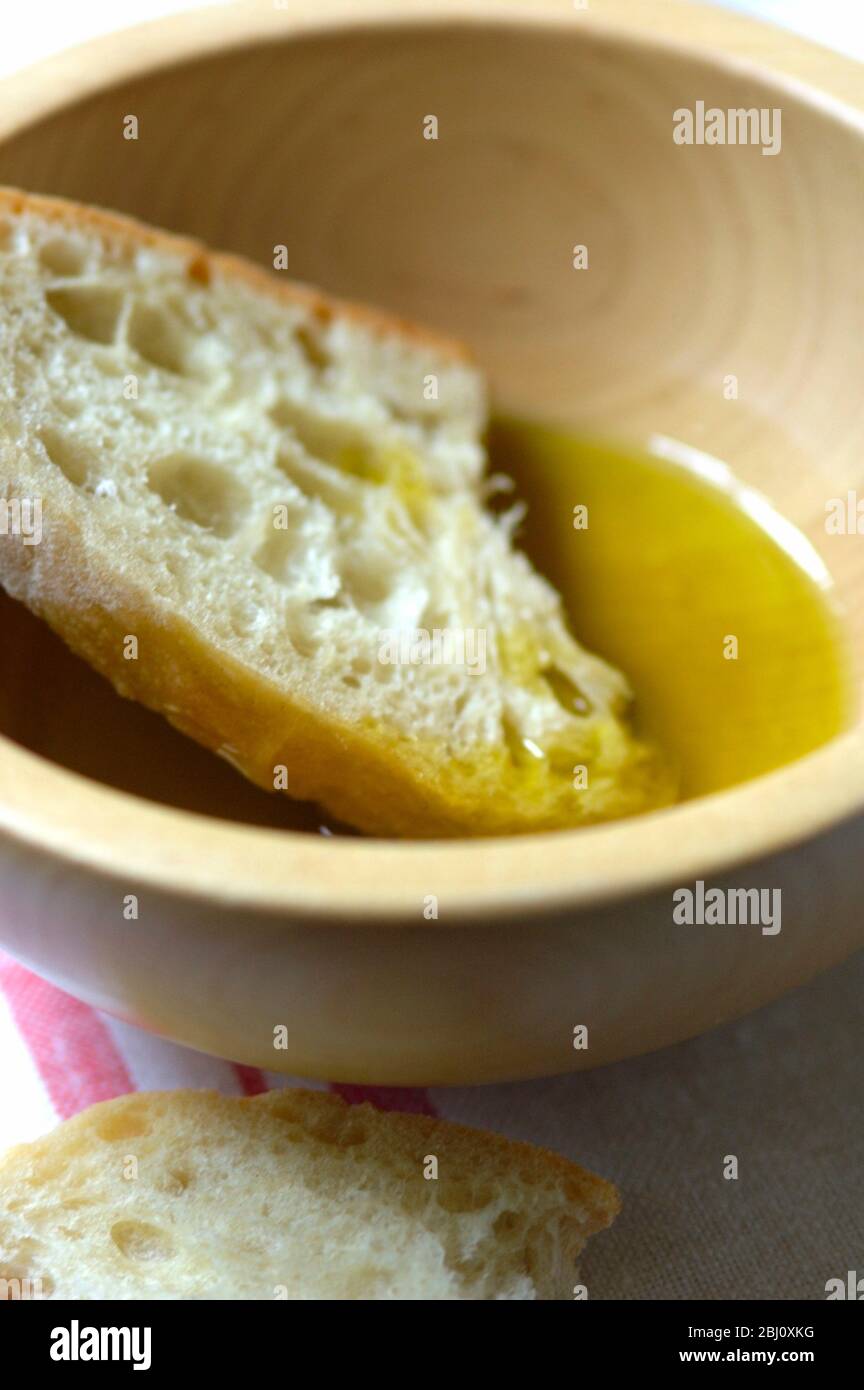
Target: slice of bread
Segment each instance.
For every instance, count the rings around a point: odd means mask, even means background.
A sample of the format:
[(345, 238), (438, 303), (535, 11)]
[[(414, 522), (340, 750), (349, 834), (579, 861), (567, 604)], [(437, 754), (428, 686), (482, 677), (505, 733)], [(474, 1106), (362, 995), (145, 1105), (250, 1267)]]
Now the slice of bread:
[(572, 1299), (577, 1257), (587, 1237), (612, 1222), (620, 1204), (614, 1187), (566, 1160), (522, 1143), (422, 1116), (376, 1112), (370, 1105), (350, 1106), (332, 1094), (288, 1089), (243, 1101), (194, 1090), (132, 1095), (94, 1106), (35, 1143), (15, 1148), (0, 1161), (0, 1276), (18, 1297), (24, 1289), (57, 1299)]
[[(336, 302), (241, 261), (108, 213), (0, 189), (0, 524), (0, 581), (125, 694), (153, 708), (265, 788), (320, 802), (337, 818), (368, 832), (412, 836), (498, 833), (573, 825), (634, 813), (669, 800), (671, 789), (658, 757), (633, 736), (623, 715), (629, 694), (625, 679), (569, 636), (559, 598), (511, 543), (517, 513), (494, 516), (484, 507), (484, 387), (462, 348), (378, 312)], [(38, 504), (41, 510), (39, 543), (23, 533)]]

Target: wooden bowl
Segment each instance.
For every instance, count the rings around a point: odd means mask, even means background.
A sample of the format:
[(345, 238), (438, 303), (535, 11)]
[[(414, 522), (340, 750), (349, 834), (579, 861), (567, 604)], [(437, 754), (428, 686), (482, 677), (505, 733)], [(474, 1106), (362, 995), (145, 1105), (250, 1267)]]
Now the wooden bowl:
[[(0, 92), (0, 181), (112, 206), (266, 262), (284, 242), (295, 275), (445, 327), (473, 344), (503, 407), (627, 434), (661, 433), (724, 457), (807, 534), (834, 573), (856, 651), (864, 646), (864, 539), (825, 534), (825, 502), (864, 487), (864, 345), (860, 229), (864, 222), (864, 124), (838, 97), (860, 88), (860, 69), (840, 58), (721, 12), (662, 4), (471, 4), (328, 4), (237, 5), (196, 13), (91, 44), (8, 81)], [(267, 1068), (348, 1081), (447, 1083), (527, 1076), (608, 1062), (681, 1039), (766, 1001), (864, 944), (858, 894), (864, 838), (864, 739), (860, 726), (800, 762), (739, 788), (632, 822), (520, 840), (435, 844), (326, 839), (287, 828), (286, 814), (145, 711), (123, 705), (26, 614), (6, 602), (0, 687), (0, 942), (29, 965), (89, 1002), (195, 1047)], [(782, 931), (674, 925), (671, 892), (698, 878), (713, 886), (782, 888)], [(672, 112), (701, 100), (718, 108), (782, 108), (782, 153), (765, 158), (757, 147), (680, 147), (672, 141)], [(573, 244), (592, 247), (591, 275), (572, 271)], [(426, 115), (438, 116), (439, 140), (421, 138)], [(123, 140), (125, 115), (138, 116), (139, 139)], [(724, 376), (739, 379), (739, 400), (725, 399)], [(588, 1049), (573, 1048), (576, 1026), (588, 1025)], [(423, 918), (429, 894), (439, 900), (438, 920)], [(273, 1049), (278, 1026), (287, 1028), (287, 1049)]]

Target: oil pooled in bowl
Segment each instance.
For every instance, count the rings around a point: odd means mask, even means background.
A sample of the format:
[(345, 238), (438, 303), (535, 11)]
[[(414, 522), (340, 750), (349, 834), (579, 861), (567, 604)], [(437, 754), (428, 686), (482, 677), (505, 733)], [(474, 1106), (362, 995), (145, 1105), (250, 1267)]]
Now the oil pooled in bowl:
[(827, 571), (807, 538), (751, 489), (741, 486), (720, 462), (663, 438), (643, 449), (575, 438), (562, 430), (505, 419), (493, 424), (489, 439), (492, 469), (510, 476), (529, 507), (518, 540), (562, 595), (576, 637), (625, 672), (635, 693), (634, 717), (640, 730), (657, 741), (679, 767), (679, 798), (688, 799), (742, 782), (790, 762), (830, 740), (852, 721), (852, 686), (847, 653)]
[[(832, 738), (851, 720), (851, 697), (846, 654), (826, 572), (806, 538), (754, 493), (738, 487), (721, 466), (700, 456), (678, 464), (661, 455), (677, 452), (666, 440), (653, 452), (581, 441), (555, 429), (502, 420), (490, 430), (490, 471), (509, 474), (529, 509), (517, 538), (564, 598), (575, 637), (626, 673), (635, 692), (634, 717), (639, 730), (657, 742), (678, 767), (680, 795), (686, 799), (741, 782), (793, 760)], [(179, 808), (249, 824), (317, 833), (351, 834), (314, 806), (256, 788), (226, 763), (179, 733), (157, 714), (122, 698), (27, 610), (0, 593), (0, 732), (56, 763), (113, 787)]]

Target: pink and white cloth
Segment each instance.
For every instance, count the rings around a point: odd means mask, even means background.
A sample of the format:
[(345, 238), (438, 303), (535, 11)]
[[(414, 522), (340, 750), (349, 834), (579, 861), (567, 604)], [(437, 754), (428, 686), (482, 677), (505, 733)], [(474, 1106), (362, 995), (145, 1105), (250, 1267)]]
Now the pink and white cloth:
[[(92, 1104), (135, 1091), (183, 1088), (213, 1089), (228, 1095), (249, 1096), (293, 1084), (322, 1089), (321, 1083), (310, 1082), (211, 1057), (163, 1040), (97, 1011), (35, 975), (5, 953), (0, 955), (0, 1149), (34, 1138)], [(426, 1091), (417, 1089), (335, 1085), (330, 1088), (352, 1103), (368, 1101), (378, 1108), (436, 1114)]]

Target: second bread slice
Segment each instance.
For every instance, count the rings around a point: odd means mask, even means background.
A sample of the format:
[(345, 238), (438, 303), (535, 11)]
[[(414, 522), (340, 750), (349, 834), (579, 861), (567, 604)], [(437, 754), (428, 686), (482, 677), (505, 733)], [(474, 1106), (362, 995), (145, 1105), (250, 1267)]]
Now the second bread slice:
[(193, 1091), (136, 1094), (94, 1106), (37, 1142), (13, 1149), (0, 1160), (0, 1277), (58, 1299), (365, 1299), (473, 1300), (573, 1298), (576, 1259), (587, 1237), (611, 1223), (620, 1205), (614, 1187), (561, 1157), (498, 1136), (421, 1116), (376, 1113), (369, 1105), (350, 1107), (333, 1095), (287, 1089), (244, 1101)]

